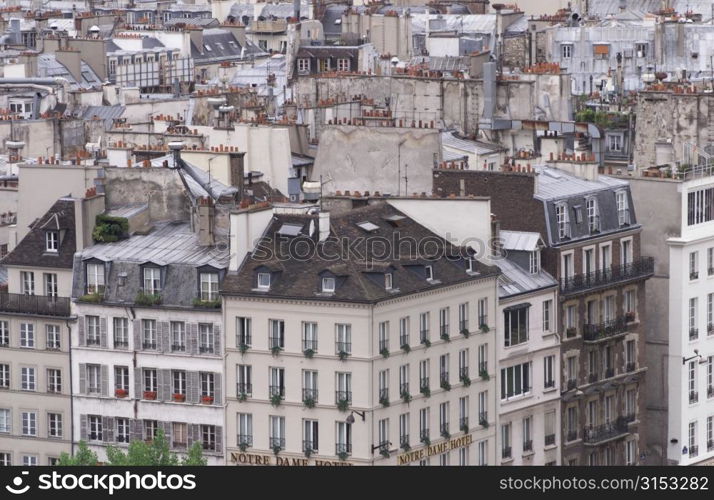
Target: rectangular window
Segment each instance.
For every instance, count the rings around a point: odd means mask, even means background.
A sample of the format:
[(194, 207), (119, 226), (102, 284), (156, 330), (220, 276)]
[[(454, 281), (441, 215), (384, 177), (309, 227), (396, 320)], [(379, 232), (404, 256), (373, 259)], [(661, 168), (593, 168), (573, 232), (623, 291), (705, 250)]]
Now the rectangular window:
[(144, 399), (156, 399), (156, 394), (158, 385), (157, 380), (157, 371), (154, 369), (147, 369), (143, 369), (144, 385)]
[(314, 405), (318, 399), (318, 372), (314, 370), (303, 370), (303, 402), (307, 403), (309, 401)]
[(351, 373), (336, 372), (336, 403), (345, 402), (352, 402), (351, 381)]
[(345, 454), (349, 455), (352, 451), (352, 439), (351, 424), (339, 421), (336, 424), (336, 454), (341, 457)]
[(7, 433), (11, 432), (12, 423), (11, 418), (11, 413), (9, 409), (0, 409), (0, 433)]
[(409, 435), (410, 429), (409, 417), (409, 413), (399, 414), (399, 446), (404, 449), (409, 449), (410, 445), (410, 439)]
[(21, 280), (21, 293), (25, 295), (34, 295), (35, 293), (34, 272), (22, 271), (20, 272)]
[(172, 383), (173, 401), (184, 401), (186, 393), (186, 383), (187, 379), (185, 371), (174, 370), (172, 373)]
[(115, 349), (128, 349), (128, 319), (123, 317), (114, 317), (113, 320), (113, 341)]
[(478, 442), (477, 454), (478, 453), (477, 461), (477, 465), (482, 466), (488, 466), (488, 440), (482, 440)]
[(62, 415), (57, 413), (47, 413), (48, 421), (48, 437), (55, 438), (61, 438), (63, 434), (62, 419)]
[(341, 354), (351, 354), (351, 324), (335, 324), (336, 334), (336, 354), (340, 355)]
[(342, 72), (349, 72), (350, 70), (350, 63), (349, 59), (345, 58), (338, 58), (337, 61), (337, 71)]
[(555, 355), (544, 356), (544, 388), (555, 388)]
[(171, 344), (171, 348), (172, 352), (186, 352), (186, 326), (184, 322), (178, 321), (171, 321), (170, 324)]
[(124, 397), (128, 396), (129, 388), (129, 366), (114, 366), (114, 378), (115, 394), (119, 397)]
[(319, 425), (318, 420), (306, 419), (303, 422), (303, 451), (310, 451), (314, 452), (319, 450)]
[(380, 419), (378, 422), (378, 445), (381, 451), (389, 451), (389, 419), (387, 418), (385, 419)]
[(217, 301), (219, 297), (218, 293), (219, 285), (218, 283), (219, 279), (218, 273), (200, 273), (200, 297), (202, 301)]
[(210, 451), (216, 451), (216, 427), (213, 425), (201, 425), (201, 429), (202, 443), (203, 450)]
[(552, 305), (554, 301), (550, 300), (545, 300), (547, 301), (543, 301), (542, 317), (543, 321), (543, 332), (549, 332), (551, 329), (551, 317), (553, 309)]
[(378, 387), (379, 403), (386, 407), (389, 406), (389, 370), (380, 370), (378, 373)]
[(523, 442), (522, 447), (523, 453), (528, 453), (533, 451), (533, 444), (532, 440), (533, 436), (533, 416), (529, 416), (522, 419), (522, 434)]
[(0, 388), (4, 389), (8, 389), (10, 385), (10, 368), (9, 364), (0, 364)]
[(544, 446), (554, 446), (556, 443), (556, 414), (555, 410), (548, 412), (544, 414)]
[(240, 447), (248, 446), (249, 447), (253, 445), (253, 423), (252, 414), (243, 413), (239, 413), (237, 417), (238, 421), (238, 428), (237, 445)]
[(86, 290), (87, 294), (103, 294), (105, 289), (105, 269), (103, 263), (88, 263), (86, 266), (86, 279), (87, 283)]
[(9, 453), (0, 453), (0, 466), (11, 466), (12, 464), (11, 458), (11, 454)]
[(157, 349), (157, 324), (156, 320), (150, 319), (143, 319), (142, 322), (143, 341), (142, 345), (143, 349), (148, 350), (153, 350)]
[(425, 344), (430, 340), (429, 336), (430, 328), (430, 312), (423, 312), (425, 313), (420, 313), (419, 317), (420, 333), (420, 343)]
[(440, 435), (443, 437), (450, 437), (450, 419), (449, 402), (445, 402), (439, 404), (439, 423)]
[(271, 450), (283, 450), (285, 447), (285, 417), (281, 416), (271, 416), (269, 418), (269, 442)]
[(695, 421), (693, 422), (689, 422), (688, 432), (689, 454), (690, 457), (698, 455), (698, 450), (697, 441), (698, 443), (697, 434), (697, 422)]
[(155, 295), (161, 292), (161, 286), (160, 269), (156, 267), (145, 267), (143, 271), (143, 290), (145, 294)]
[(713, 214), (712, 206), (714, 205), (714, 188), (704, 188), (693, 190), (688, 192), (687, 201), (688, 199), (688, 225), (694, 225), (704, 223), (712, 220)]
[(709, 247), (707, 250), (707, 272), (708, 276), (710, 276), (714, 275), (714, 247)]
[(9, 322), (6, 320), (0, 320), (0, 347), (9, 347)]
[(36, 391), (36, 373), (35, 368), (31, 367), (21, 367), (21, 389), (27, 391)]
[(488, 348), (487, 344), (481, 344), (478, 348), (478, 360), (479, 376), (483, 377), (488, 374)]
[(215, 395), (215, 374), (210, 372), (199, 372), (199, 378), (201, 390), (201, 395), (203, 403), (213, 403)]
[(38, 457), (35, 455), (23, 455), (23, 466), (37, 466), (39, 462), (38, 461)]
[(439, 363), (440, 383), (442, 388), (446, 388), (450, 383), (450, 375), (449, 371), (450, 365), (450, 358), (449, 354), (444, 354), (439, 356)]
[(284, 369), (276, 367), (271, 367), (269, 372), (270, 376), (269, 383), (269, 393), (271, 397), (278, 397), (283, 398), (285, 394), (285, 384)]
[(698, 336), (698, 330), (697, 305), (698, 299), (695, 297), (689, 299), (689, 334), (690, 340)]
[(561, 44), (561, 55), (562, 59), (570, 59), (572, 56), (573, 51), (573, 47), (572, 44)]
[(458, 354), (458, 359), (459, 379), (463, 382), (469, 378), (469, 349), (461, 349)]
[(445, 307), (440, 309), (439, 314), (440, 337), (445, 340), (449, 338), (449, 307)]
[(158, 420), (144, 420), (144, 439), (149, 441), (153, 440), (156, 436), (158, 432)]
[(506, 347), (520, 344), (528, 341), (528, 319), (529, 307), (518, 307), (508, 310), (504, 310), (504, 318), (505, 322), (504, 329), (504, 344)]
[(567, 204), (563, 203), (559, 203), (555, 205), (556, 217), (556, 223), (557, 223), (559, 239), (566, 239), (570, 237), (570, 231), (569, 218), (567, 208)]
[(483, 298), (478, 300), (478, 314), (479, 328), (483, 329), (488, 326), (488, 305), (487, 298)]
[(213, 326), (213, 324), (205, 323), (199, 323), (199, 353), (214, 353), (214, 348), (215, 336)]
[(531, 390), (530, 378), (531, 366), (531, 361), (506, 368), (501, 368), (501, 399), (504, 400), (514, 397), (529, 394)]
[(430, 438), (430, 417), (429, 408), (427, 407), (419, 410), (419, 418), (420, 442), (424, 442)]
[(186, 448), (188, 441), (188, 428), (187, 423), (173, 422), (171, 426), (171, 434), (172, 442), (171, 444), (173, 448)]
[(34, 324), (28, 323), (21, 323), (20, 328), (20, 347), (25, 348), (35, 348)]
[(409, 317), (405, 317), (399, 319), (399, 334), (400, 348), (404, 349), (408, 349), (410, 344), (410, 332)]
[(428, 359), (422, 360), (419, 363), (420, 392), (425, 393), (430, 390), (430, 379), (429, 374), (430, 368), (430, 364)]
[(512, 458), (511, 439), (511, 423), (501, 425), (501, 430), (502, 454), (502, 459), (506, 460)]
[(85, 316), (86, 326), (86, 344), (89, 346), (99, 346), (101, 342), (100, 337), (100, 318), (97, 316), (89, 315)]
[(626, 225), (630, 224), (629, 209), (629, 203), (627, 193), (627, 191), (616, 191), (616, 198), (618, 218), (618, 222), (620, 226)]
[(22, 412), (22, 435), (27, 436), (37, 436), (37, 413), (30, 411)]
[(60, 350), (60, 325), (52, 324), (46, 324), (46, 343), (47, 349), (54, 350)]
[(252, 394), (252, 367), (249, 365), (237, 365), (237, 372), (236, 376), (237, 382), (237, 397), (240, 398), (243, 396), (248, 396)]
[(378, 326), (378, 345), (380, 354), (389, 354), (389, 321), (380, 322)]
[(469, 302), (459, 304), (458, 311), (459, 328), (459, 332), (463, 334), (469, 334)]
[(239, 348), (242, 346), (248, 347), (252, 345), (251, 338), (251, 318), (247, 317), (236, 317), (236, 344)]
[(698, 271), (698, 252), (694, 251), (689, 253), (689, 276), (690, 280), (698, 279), (699, 274)]
[(53, 393), (61, 393), (62, 389), (62, 378), (60, 369), (47, 369), (47, 391)]
[(44, 273), (43, 275), (44, 279), (45, 295), (49, 297), (58, 297), (58, 281), (57, 274), (53, 273)]
[(302, 322), (302, 332), (303, 352), (307, 352), (309, 351), (313, 354), (317, 352), (318, 338), (318, 327), (316, 322)]
[(297, 61), (298, 72), (301, 73), (309, 73), (310, 69), (310, 59), (306, 58), (298, 58)]
[(481, 391), (478, 395), (478, 403), (479, 421), (479, 425), (483, 426), (488, 424), (488, 391)]

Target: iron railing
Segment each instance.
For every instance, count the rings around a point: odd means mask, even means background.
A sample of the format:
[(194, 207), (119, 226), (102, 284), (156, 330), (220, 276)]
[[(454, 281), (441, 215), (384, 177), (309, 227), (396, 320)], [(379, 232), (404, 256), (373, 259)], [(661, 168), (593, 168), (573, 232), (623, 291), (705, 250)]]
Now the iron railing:
[(591, 289), (611, 285), (620, 282), (624, 282), (645, 277), (654, 273), (654, 259), (651, 257), (641, 257), (629, 263), (610, 267), (607, 269), (601, 269), (587, 273), (582, 273), (569, 277), (560, 279), (560, 289), (562, 294), (572, 294), (582, 292)]
[(0, 294), (0, 311), (7, 313), (17, 313), (49, 316), (70, 317), (70, 299), (66, 297), (60, 297), (37, 295), (30, 295), (2, 292)]

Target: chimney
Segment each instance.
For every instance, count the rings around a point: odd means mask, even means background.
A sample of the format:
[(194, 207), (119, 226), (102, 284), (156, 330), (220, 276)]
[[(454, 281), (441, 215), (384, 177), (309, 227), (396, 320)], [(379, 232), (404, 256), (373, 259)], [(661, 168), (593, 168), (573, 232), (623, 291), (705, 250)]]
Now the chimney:
[(300, 0), (293, 0), (294, 10), (294, 16), (299, 23), (300, 20), (300, 10), (301, 4)]
[(215, 242), (214, 239), (214, 230), (215, 209), (212, 198), (208, 197), (203, 197), (198, 200), (197, 214), (198, 222), (197, 226), (198, 232), (199, 245), (204, 246), (213, 246)]
[(65, 66), (74, 79), (79, 82), (82, 82), (81, 65), (81, 54), (79, 50), (69, 49), (56, 50), (55, 55), (58, 62)]
[(231, 185), (238, 188), (239, 194), (238, 193), (239, 199), (243, 199), (244, 183), (244, 177), (245, 173), (244, 166), (244, 158), (245, 152), (229, 152), (229, 166), (230, 168), (229, 172)]
[(22, 159), (21, 152), (25, 144), (23, 141), (16, 141), (8, 140), (4, 143), (8, 151), (8, 163), (19, 163)]
[(13, 45), (20, 45), (22, 41), (21, 34), (21, 19), (17, 18), (11, 18), (10, 21), (10, 30), (12, 42)]
[(329, 212), (320, 211), (318, 215), (319, 217), (318, 223), (319, 229), (319, 241), (322, 242), (328, 238), (330, 234), (330, 216)]
[(204, 54), (203, 39), (203, 28), (195, 28), (191, 27), (186, 29), (189, 33), (190, 39), (194, 46), (195, 45), (200, 54)]
[(492, 256), (497, 257), (501, 256), (503, 251), (502, 244), (500, 240), (500, 222), (492, 213), (491, 220), (491, 231), (492, 243), (491, 247), (492, 251)]

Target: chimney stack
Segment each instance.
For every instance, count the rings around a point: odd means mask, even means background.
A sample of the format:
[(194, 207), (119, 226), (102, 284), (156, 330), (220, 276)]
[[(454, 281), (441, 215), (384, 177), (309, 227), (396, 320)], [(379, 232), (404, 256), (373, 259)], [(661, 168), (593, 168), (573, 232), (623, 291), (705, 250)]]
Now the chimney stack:
[(319, 217), (318, 223), (319, 229), (319, 241), (322, 242), (328, 238), (330, 234), (330, 216), (329, 212), (320, 211), (318, 215)]

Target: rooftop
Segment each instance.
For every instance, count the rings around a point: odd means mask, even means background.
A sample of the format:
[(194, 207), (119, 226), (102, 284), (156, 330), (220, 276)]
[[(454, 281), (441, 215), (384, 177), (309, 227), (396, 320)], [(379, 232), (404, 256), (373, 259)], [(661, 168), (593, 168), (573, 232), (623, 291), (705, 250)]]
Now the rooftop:
[(576, 176), (562, 170), (545, 166), (533, 166), (534, 170), (539, 174), (537, 180), (535, 198), (547, 201), (565, 198), (599, 191), (628, 186), (628, 182), (624, 180), (599, 174), (597, 180), (590, 180)]

